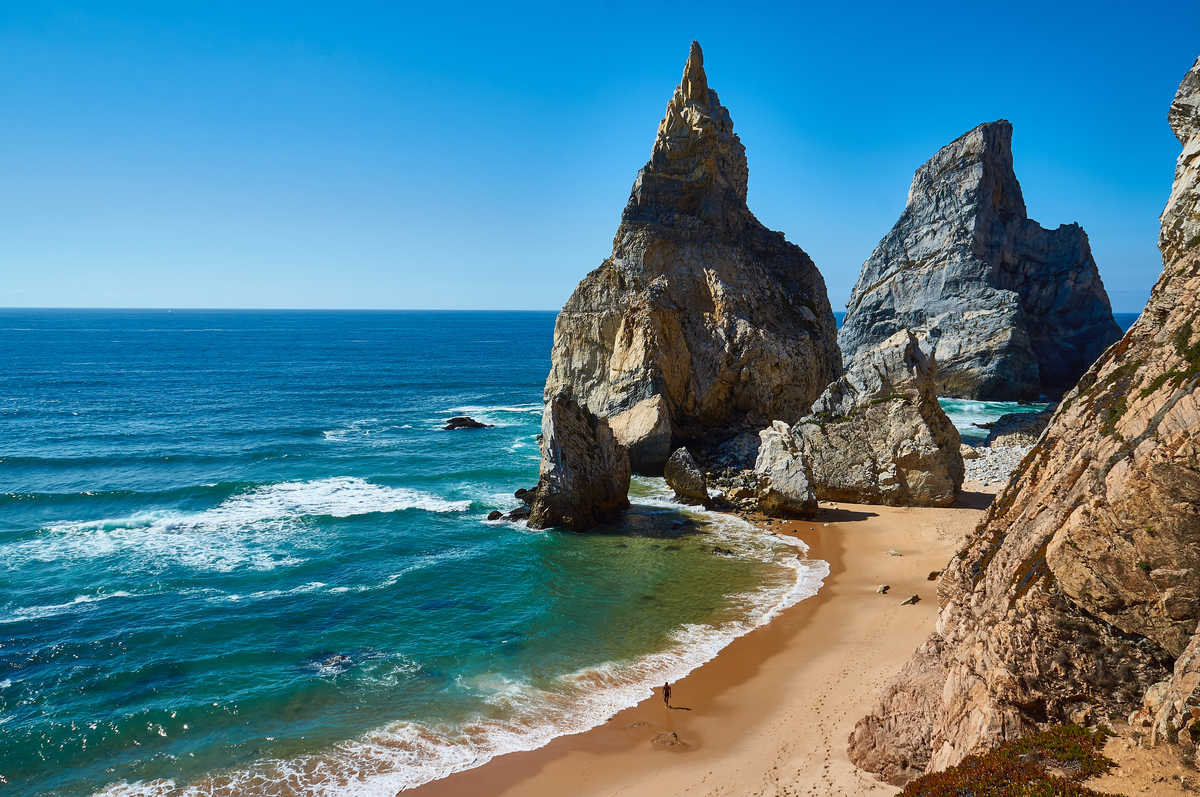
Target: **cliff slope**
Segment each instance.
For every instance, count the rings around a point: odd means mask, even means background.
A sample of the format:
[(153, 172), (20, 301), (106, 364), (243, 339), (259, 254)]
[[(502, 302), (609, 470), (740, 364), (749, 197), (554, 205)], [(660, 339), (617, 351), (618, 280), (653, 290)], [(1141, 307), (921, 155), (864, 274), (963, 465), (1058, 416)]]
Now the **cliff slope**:
[(940, 610), (936, 633), (916, 652), (869, 716), (859, 721), (849, 743), (852, 760), (896, 783), (955, 763), (966, 755), (1051, 720), (1123, 719), (1145, 699), (1166, 723), (1191, 722), (1191, 713), (1165, 711), (1162, 680), (1176, 667), (1167, 703), (1195, 685), (1196, 631), (1200, 616), (1200, 158), (1200, 63), (1198, 59), (1181, 85), (1169, 112), (1169, 123), (1183, 145), (1171, 195), (1161, 219), (1160, 248), (1165, 267), (1138, 322), (1092, 366), (1061, 403), (1050, 424), (964, 549), (951, 561), (939, 584)]

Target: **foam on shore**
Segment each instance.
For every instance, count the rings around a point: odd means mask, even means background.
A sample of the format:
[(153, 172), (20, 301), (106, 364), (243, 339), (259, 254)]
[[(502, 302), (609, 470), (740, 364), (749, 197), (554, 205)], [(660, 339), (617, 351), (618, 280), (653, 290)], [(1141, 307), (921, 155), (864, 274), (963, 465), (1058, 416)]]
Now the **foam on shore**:
[(249, 768), (211, 777), (186, 786), (167, 780), (113, 784), (97, 794), (114, 797), (121, 795), (183, 795), (296, 793), (363, 797), (392, 794), (478, 766), (506, 753), (538, 749), (559, 736), (581, 733), (602, 724), (618, 712), (652, 696), (655, 686), (680, 679), (710, 660), (735, 639), (763, 625), (784, 610), (817, 593), (829, 572), (828, 562), (806, 559), (807, 547), (801, 540), (766, 533), (739, 517), (674, 503), (662, 479), (635, 479), (634, 510), (684, 512), (703, 525), (710, 541), (738, 555), (781, 566), (780, 577), (754, 590), (729, 597), (736, 617), (720, 624), (686, 624), (672, 631), (666, 648), (631, 660), (611, 661), (560, 676), (547, 688), (502, 676), (473, 678), (466, 686), (501, 717), (480, 714), (464, 723), (429, 725), (400, 720), (323, 751), (285, 760), (264, 760)]

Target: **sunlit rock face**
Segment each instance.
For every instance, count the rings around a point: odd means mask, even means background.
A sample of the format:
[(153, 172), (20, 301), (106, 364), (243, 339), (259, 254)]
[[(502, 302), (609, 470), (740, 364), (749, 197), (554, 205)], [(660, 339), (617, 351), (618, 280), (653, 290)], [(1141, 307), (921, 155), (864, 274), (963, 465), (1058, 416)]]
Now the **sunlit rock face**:
[(1069, 390), (1106, 347), (1121, 336), (1083, 229), (1075, 223), (1048, 230), (1027, 217), (1021, 188), (1013, 169), (1011, 124), (1003, 120), (980, 125), (947, 145), (916, 171), (902, 216), (864, 264), (849, 301), (839, 341), (847, 360), (904, 329), (914, 330), (938, 363), (938, 390), (941, 395), (1006, 400), (1061, 394)]
[(841, 369), (835, 326), (823, 278), (809, 257), (780, 233), (767, 230), (747, 208), (748, 161), (729, 114), (707, 82), (700, 47), (694, 42), (682, 76), (657, 131), (650, 160), (637, 175), (608, 259), (582, 280), (557, 317), (551, 370), (545, 389), (547, 399), (566, 390), (596, 415), (607, 419), (619, 442), (627, 446), (635, 472), (659, 473), (673, 449), (690, 441), (728, 436), (778, 420), (796, 421)]

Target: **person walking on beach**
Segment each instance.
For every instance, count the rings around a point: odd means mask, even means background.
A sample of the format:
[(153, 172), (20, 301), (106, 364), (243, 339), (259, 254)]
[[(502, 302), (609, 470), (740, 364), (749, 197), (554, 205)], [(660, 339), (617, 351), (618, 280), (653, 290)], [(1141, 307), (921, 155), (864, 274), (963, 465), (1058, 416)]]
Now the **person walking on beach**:
[(672, 690), (670, 683), (664, 683), (663, 692), (663, 697), (665, 705), (670, 709), (670, 701)]

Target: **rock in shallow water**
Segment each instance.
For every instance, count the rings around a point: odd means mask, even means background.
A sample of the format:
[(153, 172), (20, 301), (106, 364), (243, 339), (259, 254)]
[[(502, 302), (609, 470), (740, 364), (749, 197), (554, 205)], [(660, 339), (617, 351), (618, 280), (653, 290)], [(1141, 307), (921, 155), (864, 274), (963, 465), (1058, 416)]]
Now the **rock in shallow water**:
[(628, 505), (627, 496), (630, 478), (628, 454), (617, 442), (607, 422), (595, 416), (565, 393), (554, 396), (547, 404), (543, 414), (540, 476), (528, 519), (529, 528), (561, 527), (577, 531), (585, 531), (603, 522), (615, 520)]
[(978, 126), (941, 149), (915, 173), (903, 214), (865, 263), (851, 295), (838, 339), (847, 360), (905, 328), (915, 330), (937, 359), (939, 395), (1004, 400), (1036, 397), (1042, 394), (1061, 395), (1120, 334), (1083, 229), (1074, 223), (1049, 231), (1028, 218), (1020, 186), (1013, 170), (1010, 123), (1002, 120)]
[(467, 416), (456, 416), (448, 419), (442, 430), (491, 428), (491, 425), (483, 423)]
[(664, 468), (664, 477), (668, 485), (674, 490), (676, 499), (684, 503), (699, 504), (707, 504), (708, 498), (706, 478), (687, 448), (679, 448), (670, 456)]
[(779, 417), (794, 422), (841, 369), (835, 326), (823, 279), (809, 257), (781, 234), (764, 228), (746, 205), (748, 173), (745, 153), (728, 112), (707, 84), (700, 47), (694, 42), (680, 84), (668, 104), (648, 162), (638, 174), (614, 240), (612, 255), (581, 281), (557, 318), (546, 398), (566, 389), (597, 416), (606, 418), (637, 472), (660, 473), (674, 445), (759, 427)]

